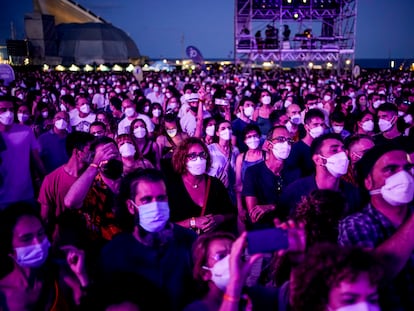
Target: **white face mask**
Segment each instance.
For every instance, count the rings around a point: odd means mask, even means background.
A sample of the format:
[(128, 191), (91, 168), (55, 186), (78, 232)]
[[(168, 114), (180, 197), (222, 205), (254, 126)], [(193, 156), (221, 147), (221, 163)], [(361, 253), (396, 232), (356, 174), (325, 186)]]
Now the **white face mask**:
[(281, 143), (277, 143), (273, 144), (272, 151), (273, 155), (278, 159), (280, 160), (284, 160), (288, 158), (289, 154), (290, 154), (291, 146), (286, 140), (285, 142)]
[(55, 127), (59, 130), (66, 130), (68, 125), (68, 124), (64, 119), (60, 119), (56, 121), (54, 125), (55, 125)]
[(334, 132), (335, 133), (339, 134), (343, 131), (344, 127), (342, 126), (333, 126), (332, 128)]
[(161, 114), (161, 110), (159, 109), (154, 109), (152, 112), (153, 116), (155, 117), (159, 117)]
[(127, 109), (126, 107), (124, 112), (127, 117), (132, 117), (135, 113), (135, 109), (132, 107), (128, 107)]
[(254, 107), (250, 106), (249, 107), (245, 107), (244, 109), (244, 113), (246, 117), (250, 118), (253, 114), (254, 110)]
[(230, 140), (232, 133), (233, 132), (229, 129), (225, 129), (223, 130), (219, 133), (219, 137), (224, 140)]
[(144, 108), (144, 112), (147, 113), (149, 112), (150, 107), (149, 106), (145, 106)]
[(67, 94), (66, 90), (61, 90), (60, 92), (61, 96), (63, 96)]
[(386, 202), (394, 206), (406, 204), (413, 200), (414, 190), (414, 179), (411, 174), (405, 171), (401, 171), (389, 177), (385, 180), (385, 184), (379, 189), (374, 190), (370, 191), (370, 195), (381, 194)]
[(380, 307), (364, 301), (354, 304), (345, 306), (335, 309), (335, 310), (329, 307), (328, 308), (329, 311), (380, 311)]
[(106, 90), (104, 89), (106, 88), (100, 88), (100, 93), (103, 94), (104, 94)]
[(89, 114), (90, 110), (90, 106), (87, 104), (82, 104), (84, 105), (80, 106), (80, 111), (85, 114)]
[(16, 256), (15, 260), (18, 265), (22, 267), (32, 268), (36, 268), (41, 266), (46, 260), (48, 256), (48, 252), (50, 244), (46, 237), (40, 244), (37, 244), (15, 248)]
[(160, 87), (157, 86), (153, 87), (153, 91), (156, 92), (160, 91), (159, 90), (159, 88)]
[(60, 104), (60, 106), (59, 106), (61, 111), (67, 111), (67, 109), (65, 105), (64, 104)]
[(172, 129), (166, 130), (168, 136), (171, 137), (175, 137), (177, 134), (177, 129), (175, 128), (176, 129)]
[(379, 109), (377, 108), (383, 103), (379, 100), (376, 100), (373, 104), (373, 108), (375, 109)]
[(42, 112), (41, 114), (43, 118), (47, 118), (49, 114), (48, 111), (44, 111), (46, 112)]
[(330, 174), (336, 178), (338, 178), (343, 175), (347, 173), (349, 162), (349, 160), (345, 152), (341, 152), (337, 153), (327, 158), (320, 155), (320, 157), (326, 160), (326, 164), (325, 165)]
[(310, 129), (309, 133), (312, 138), (316, 138), (322, 135), (324, 131), (324, 128), (320, 125), (314, 128)]
[(289, 107), (292, 103), (292, 101), (290, 100), (286, 100), (284, 104), (285, 109), (286, 108)]
[(391, 129), (393, 125), (392, 122), (393, 121), (389, 121), (384, 119), (379, 119), (378, 124), (379, 128), (381, 132), (385, 132)]
[(0, 114), (0, 122), (4, 125), (11, 125), (13, 123), (13, 119), (14, 117), (13, 112), (9, 111), (6, 111)]
[(406, 124), (412, 124), (413, 118), (411, 114), (408, 114), (404, 116), (404, 120)]
[(145, 204), (138, 206), (132, 201), (130, 202), (138, 209), (139, 221), (139, 225), (144, 229), (149, 232), (158, 232), (162, 230), (168, 222), (170, 215), (170, 211), (169, 207), (168, 202), (158, 202), (158, 201)]
[(373, 131), (374, 127), (374, 122), (372, 120), (368, 120), (362, 123), (362, 128), (365, 132), (369, 132)]
[(290, 119), (293, 124), (297, 125), (301, 123), (301, 118), (300, 114), (297, 114), (293, 115)]
[(228, 254), (227, 256), (220, 260), (215, 263), (212, 268), (204, 267), (203, 268), (210, 271), (212, 275), (211, 280), (218, 288), (224, 292), (229, 282), (230, 278), (230, 272), (229, 261), (230, 257)]
[(174, 110), (176, 107), (177, 109), (177, 103), (171, 103), (167, 105), (167, 110), (166, 108), (167, 111)]
[(134, 145), (130, 143), (124, 143), (119, 149), (119, 151), (122, 157), (133, 157), (135, 155), (136, 151), (136, 149)]
[(329, 95), (324, 95), (323, 100), (326, 101), (330, 101), (331, 100), (331, 96)]
[(285, 126), (289, 133), (292, 133), (293, 132), (293, 128), (292, 123), (293, 122), (289, 121), (285, 124)]
[(248, 147), (248, 148), (253, 150), (257, 149), (260, 143), (260, 138), (256, 137), (251, 137), (247, 139), (246, 138), (245, 143)]
[(205, 131), (208, 136), (213, 137), (215, 136), (215, 125), (210, 125), (206, 127)]
[(262, 97), (262, 103), (265, 105), (267, 105), (271, 103), (271, 97), (269, 96), (266, 96)]
[(190, 174), (194, 176), (198, 176), (204, 174), (206, 170), (206, 163), (207, 163), (206, 159), (203, 159), (199, 157), (198, 156), (195, 160), (191, 160), (187, 162), (187, 169)]
[(23, 113), (17, 113), (17, 117), (19, 121), (19, 122), (23, 123), (27, 121), (30, 117), (29, 114)]
[(133, 133), (136, 138), (141, 138), (145, 137), (146, 133), (146, 129), (143, 127), (138, 127), (136, 128), (135, 128)]

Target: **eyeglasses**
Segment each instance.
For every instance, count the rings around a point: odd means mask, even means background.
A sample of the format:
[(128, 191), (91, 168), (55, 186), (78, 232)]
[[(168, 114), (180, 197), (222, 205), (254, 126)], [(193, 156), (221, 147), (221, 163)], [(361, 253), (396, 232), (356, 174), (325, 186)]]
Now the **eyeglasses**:
[(292, 145), (294, 142), (294, 140), (290, 138), (282, 136), (277, 136), (279, 137), (275, 137), (268, 140), (272, 142), (273, 142), (277, 141), (275, 142), (281, 143), (288, 142), (288, 144)]
[(195, 153), (197, 152), (190, 153), (186, 155), (186, 158), (191, 161), (195, 161), (198, 157), (202, 159), (207, 159), (207, 153), (203, 151), (204, 152)]

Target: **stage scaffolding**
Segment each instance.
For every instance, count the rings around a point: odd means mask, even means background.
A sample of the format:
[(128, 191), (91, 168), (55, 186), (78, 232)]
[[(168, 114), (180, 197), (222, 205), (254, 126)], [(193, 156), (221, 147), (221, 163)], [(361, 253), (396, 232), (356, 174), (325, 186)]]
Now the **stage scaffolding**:
[(354, 64), (356, 33), (357, 0), (235, 0), (234, 42), (235, 62), (249, 65), (267, 62), (281, 66), (303, 66), (307, 67), (320, 66), (324, 68), (333, 68), (339, 71), (352, 69)]

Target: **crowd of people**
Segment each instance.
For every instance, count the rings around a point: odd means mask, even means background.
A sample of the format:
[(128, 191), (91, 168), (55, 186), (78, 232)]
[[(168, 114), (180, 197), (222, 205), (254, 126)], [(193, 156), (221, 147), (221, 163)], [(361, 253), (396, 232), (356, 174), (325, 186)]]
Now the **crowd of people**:
[[(364, 72), (357, 78), (328, 71), (256, 71), (241, 74), (234, 66), (219, 69), (165, 72), (146, 72), (139, 81), (132, 73), (94, 72), (16, 71), (16, 80), (7, 85), (0, 80), (0, 281), (0, 310), (20, 310), (301, 310), (342, 311), (359, 310), (414, 310), (414, 220), (413, 207), (414, 185), (414, 80), (410, 72), (397, 71)], [(263, 241), (254, 241), (250, 233), (285, 232), (277, 242), (263, 235)], [(271, 251), (249, 252), (256, 242), (270, 247)]]

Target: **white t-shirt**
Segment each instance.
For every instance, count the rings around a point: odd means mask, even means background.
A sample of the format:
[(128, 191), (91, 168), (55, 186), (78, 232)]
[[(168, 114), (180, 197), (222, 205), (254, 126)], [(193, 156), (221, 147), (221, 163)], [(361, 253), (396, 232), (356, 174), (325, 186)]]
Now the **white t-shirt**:
[(105, 107), (105, 96), (102, 94), (98, 93), (93, 95), (92, 104), (96, 105), (97, 110), (98, 109), (101, 109)]
[(164, 101), (164, 94), (160, 93), (160, 94), (158, 97), (155, 92), (152, 92), (150, 93), (145, 97), (151, 101), (151, 103), (155, 103), (153, 102), (160, 103), (162, 105)]
[(75, 127), (75, 131), (89, 132), (90, 124), (94, 122), (96, 119), (96, 114), (94, 113), (89, 113), (86, 117), (82, 118), (79, 115), (79, 114), (72, 119), (71, 120), (71, 126)]
[(136, 119), (141, 119), (145, 122), (148, 132), (151, 133), (153, 132), (155, 127), (153, 123), (149, 117), (147, 115), (143, 114), (137, 113), (137, 116), (132, 119), (129, 119), (126, 117), (119, 122), (118, 127), (118, 135), (125, 134), (129, 134), (130, 130), (130, 126), (132, 122)]

